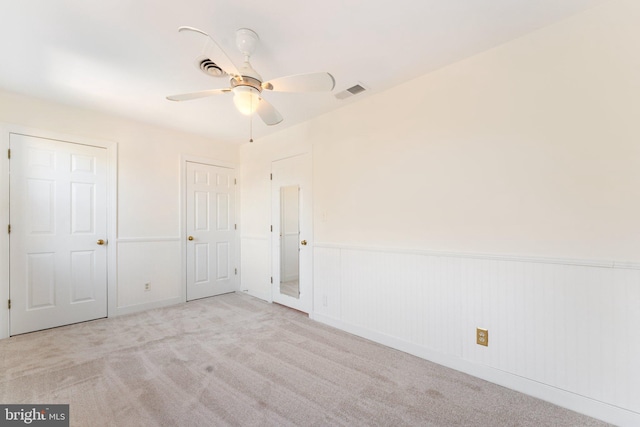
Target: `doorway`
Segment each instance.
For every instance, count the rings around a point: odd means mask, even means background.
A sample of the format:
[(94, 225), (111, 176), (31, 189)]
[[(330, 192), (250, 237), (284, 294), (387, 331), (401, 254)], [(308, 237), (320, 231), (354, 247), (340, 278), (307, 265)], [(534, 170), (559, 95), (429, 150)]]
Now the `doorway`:
[(107, 148), (15, 133), (9, 133), (10, 157), (9, 210), (10, 228), (9, 297), (10, 303), (9, 336), (100, 318), (107, 316), (107, 215), (108, 156)]
[(272, 162), (272, 300), (277, 303), (308, 313), (311, 309), (312, 299), (312, 216), (311, 154), (300, 155)]
[(235, 231), (237, 227), (235, 221), (235, 189), (236, 181), (234, 169), (186, 160), (186, 297), (187, 301), (233, 292), (236, 288), (235, 277), (237, 273), (236, 256)]

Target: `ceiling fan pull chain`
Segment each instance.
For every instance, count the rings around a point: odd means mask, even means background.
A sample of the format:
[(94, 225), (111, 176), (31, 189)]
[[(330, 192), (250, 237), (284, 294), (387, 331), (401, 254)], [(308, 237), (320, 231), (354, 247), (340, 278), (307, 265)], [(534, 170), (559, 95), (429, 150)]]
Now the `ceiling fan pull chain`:
[(252, 143), (253, 143), (252, 132), (252, 128), (253, 114), (249, 116), (250, 124), (250, 138), (249, 142)]

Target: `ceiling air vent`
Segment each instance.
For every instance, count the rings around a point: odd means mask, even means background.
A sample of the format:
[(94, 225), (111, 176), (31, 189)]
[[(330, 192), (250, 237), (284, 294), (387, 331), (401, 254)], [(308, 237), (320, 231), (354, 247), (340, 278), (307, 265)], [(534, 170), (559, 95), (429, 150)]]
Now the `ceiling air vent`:
[(223, 77), (226, 73), (216, 64), (208, 58), (203, 58), (199, 64), (199, 68), (206, 74), (210, 76), (217, 77)]
[(366, 89), (363, 85), (359, 84), (357, 84), (353, 86), (348, 88), (347, 89), (336, 94), (336, 98), (342, 100), (366, 91)]

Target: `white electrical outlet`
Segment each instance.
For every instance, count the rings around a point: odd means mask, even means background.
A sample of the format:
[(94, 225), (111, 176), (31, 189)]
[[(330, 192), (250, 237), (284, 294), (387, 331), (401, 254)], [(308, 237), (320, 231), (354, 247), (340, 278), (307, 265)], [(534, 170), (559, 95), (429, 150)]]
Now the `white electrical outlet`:
[(150, 283), (148, 282), (144, 284), (144, 290), (146, 291), (150, 291)]

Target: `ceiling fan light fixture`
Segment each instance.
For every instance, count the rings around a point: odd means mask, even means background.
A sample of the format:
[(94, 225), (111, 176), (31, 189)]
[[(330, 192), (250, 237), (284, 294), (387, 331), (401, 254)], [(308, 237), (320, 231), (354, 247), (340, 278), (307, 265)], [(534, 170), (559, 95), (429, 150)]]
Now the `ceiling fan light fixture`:
[(256, 111), (260, 97), (260, 92), (256, 89), (250, 86), (237, 86), (233, 88), (234, 96), (233, 100), (236, 107), (241, 114), (248, 115), (252, 115)]

